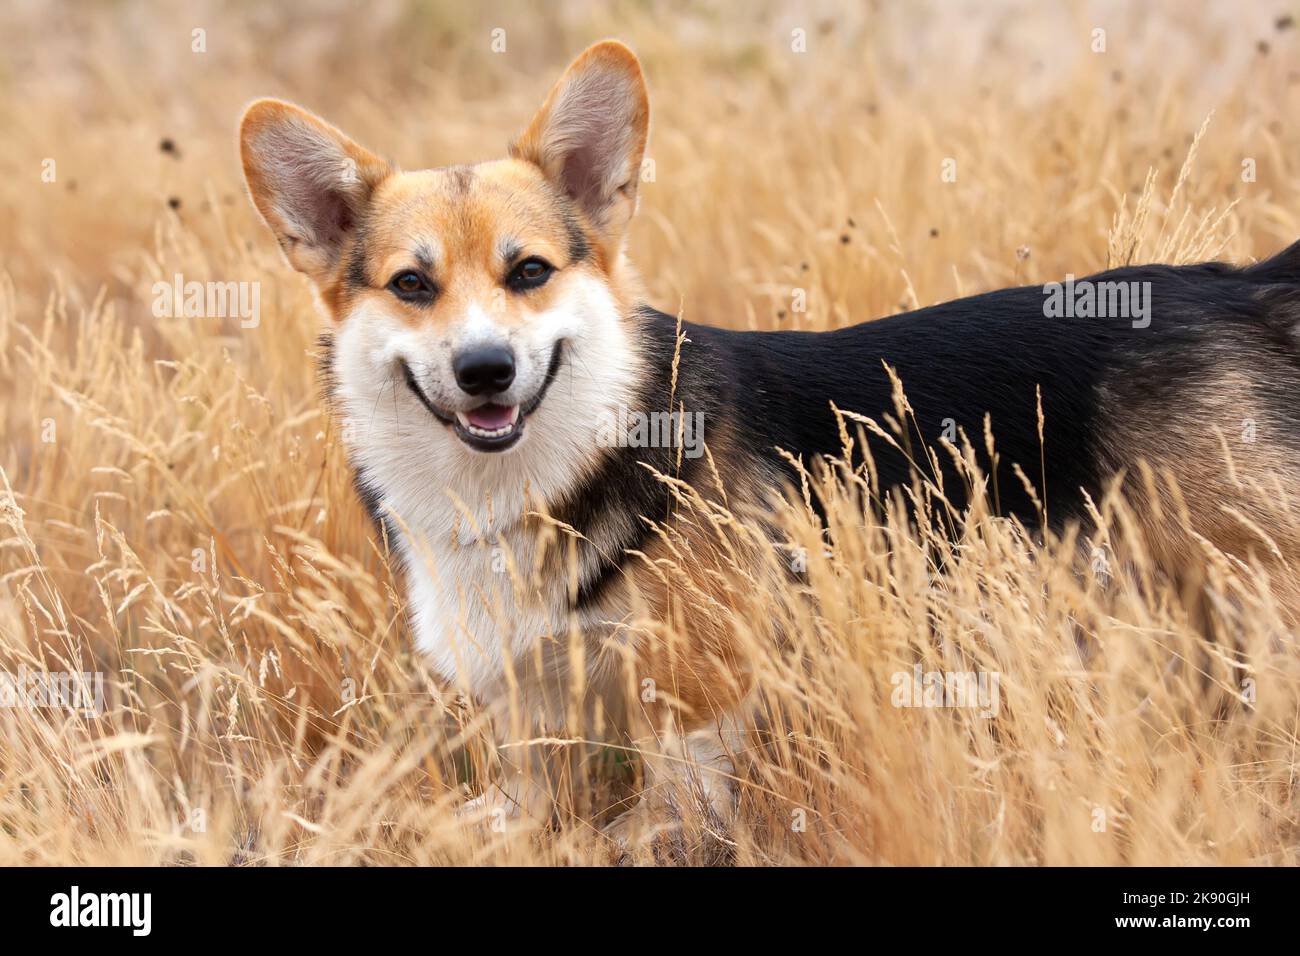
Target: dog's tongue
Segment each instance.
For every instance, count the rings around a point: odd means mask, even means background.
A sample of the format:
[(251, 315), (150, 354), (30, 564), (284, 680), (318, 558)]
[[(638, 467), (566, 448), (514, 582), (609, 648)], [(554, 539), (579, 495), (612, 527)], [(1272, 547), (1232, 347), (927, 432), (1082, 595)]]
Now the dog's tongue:
[(513, 406), (505, 406), (489, 403), (465, 413), (469, 423), (476, 427), (486, 430), (495, 430), (511, 424), (513, 410)]

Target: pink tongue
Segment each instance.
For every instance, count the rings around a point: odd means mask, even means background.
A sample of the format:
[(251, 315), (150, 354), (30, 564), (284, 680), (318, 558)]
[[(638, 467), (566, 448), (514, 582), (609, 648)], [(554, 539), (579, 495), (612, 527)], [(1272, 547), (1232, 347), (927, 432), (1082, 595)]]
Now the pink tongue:
[(487, 404), (466, 413), (467, 420), (476, 427), (486, 430), (495, 430), (510, 424), (511, 420), (512, 407), (493, 404)]

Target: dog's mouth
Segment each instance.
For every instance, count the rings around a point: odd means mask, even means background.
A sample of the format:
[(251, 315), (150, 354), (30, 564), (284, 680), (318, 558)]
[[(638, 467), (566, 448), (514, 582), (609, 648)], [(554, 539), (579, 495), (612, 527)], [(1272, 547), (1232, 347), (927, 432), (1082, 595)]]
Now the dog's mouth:
[(468, 444), (486, 450), (496, 450), (518, 439), (524, 425), (519, 405), (502, 405), (490, 402), (467, 412), (457, 412), (454, 428), (460, 438)]
[(558, 372), (562, 355), (563, 340), (555, 342), (545, 378), (535, 395), (527, 403), (508, 405), (490, 400), (471, 409), (449, 413), (440, 409), (431, 402), (421, 388), (408, 364), (403, 359), (401, 366), (407, 386), (435, 418), (452, 429), (456, 436), (469, 447), (483, 452), (501, 452), (515, 445), (522, 436), (527, 418), (541, 403)]

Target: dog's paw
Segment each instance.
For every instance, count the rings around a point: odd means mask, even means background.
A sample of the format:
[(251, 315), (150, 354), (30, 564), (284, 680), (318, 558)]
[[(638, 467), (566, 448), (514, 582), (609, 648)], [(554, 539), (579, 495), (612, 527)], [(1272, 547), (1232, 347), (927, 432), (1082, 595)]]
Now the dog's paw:
[(644, 841), (655, 829), (655, 814), (648, 799), (642, 795), (631, 808), (619, 814), (603, 826), (601, 832), (618, 850), (626, 852)]
[(608, 842), (611, 863), (621, 866), (628, 866), (657, 863), (666, 845), (673, 842), (680, 829), (680, 821), (663, 802), (642, 796), (631, 808), (621, 813), (602, 827), (602, 834)]
[(456, 809), (456, 816), (464, 822), (484, 825), (496, 832), (518, 829), (531, 829), (549, 823), (553, 807), (552, 797), (542, 788), (529, 780), (520, 777), (489, 785), (482, 794), (466, 801)]
[(661, 770), (655, 775), (662, 797), (667, 804), (672, 815), (685, 822), (695, 822), (709, 828), (725, 831), (734, 820), (737, 812), (739, 791), (736, 785), (736, 772), (732, 760), (724, 751), (698, 746), (691, 749), (689, 760), (670, 764), (671, 772), (665, 773)]

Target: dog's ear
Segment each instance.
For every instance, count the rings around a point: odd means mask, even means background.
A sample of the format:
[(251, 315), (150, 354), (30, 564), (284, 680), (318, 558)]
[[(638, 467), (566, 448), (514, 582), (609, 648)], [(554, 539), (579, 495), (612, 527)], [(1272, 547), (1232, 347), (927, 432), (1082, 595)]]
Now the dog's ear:
[(631, 49), (616, 41), (603, 41), (588, 48), (566, 70), (524, 133), (511, 146), (511, 156), (532, 162), (578, 203), (610, 252), (616, 252), (636, 205), (636, 192), (648, 134), (649, 108), (647, 92), (639, 62)]
[(291, 264), (323, 287), (335, 272), (345, 242), (365, 208), (375, 187), (394, 171), (390, 166), (329, 124), (293, 104), (263, 98), (249, 105), (240, 123), (240, 145), (243, 170), (253, 202), (274, 233)]

